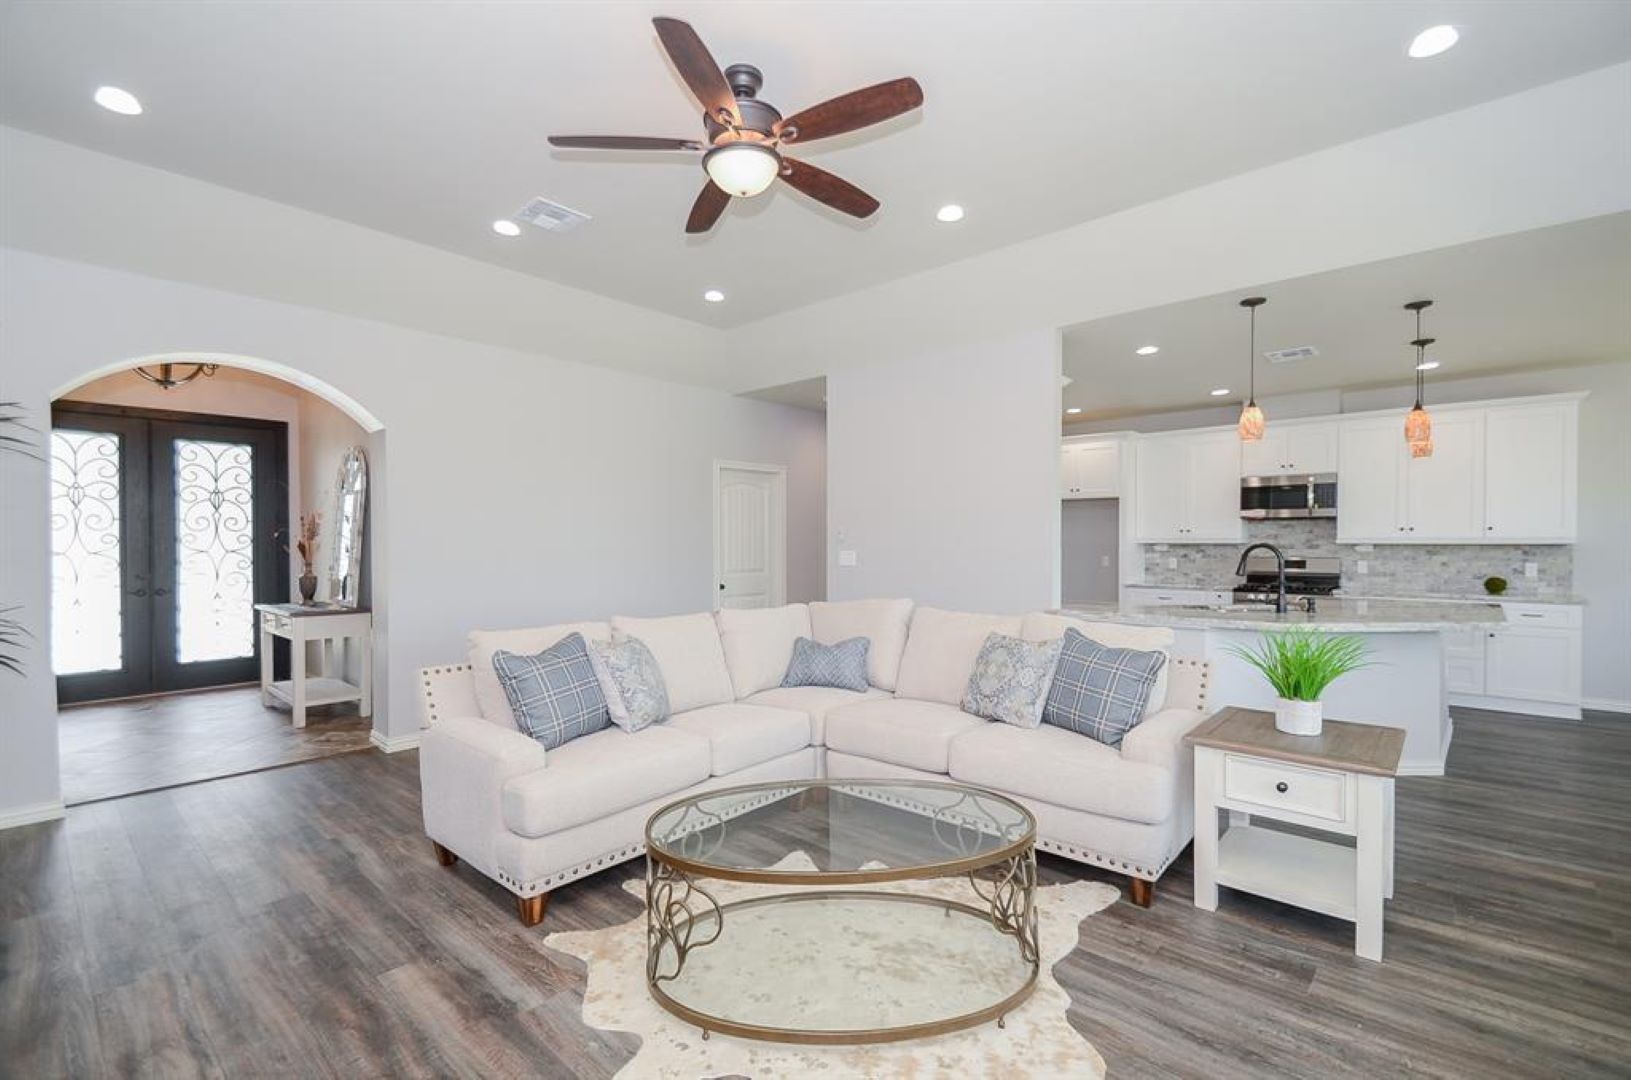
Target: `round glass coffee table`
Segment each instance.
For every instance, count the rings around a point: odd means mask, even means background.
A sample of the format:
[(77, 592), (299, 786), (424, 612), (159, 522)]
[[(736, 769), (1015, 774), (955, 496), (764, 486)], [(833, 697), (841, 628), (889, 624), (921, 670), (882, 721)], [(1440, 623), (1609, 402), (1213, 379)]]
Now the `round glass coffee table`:
[(652, 996), (669, 1012), (709, 1033), (805, 1044), (877, 1043), (940, 1034), (1003, 1018), (1033, 991), (1039, 972), (1034, 818), (1023, 806), (999, 794), (958, 784), (921, 781), (809, 780), (730, 787), (681, 799), (660, 809), (647, 821), (647, 983)]

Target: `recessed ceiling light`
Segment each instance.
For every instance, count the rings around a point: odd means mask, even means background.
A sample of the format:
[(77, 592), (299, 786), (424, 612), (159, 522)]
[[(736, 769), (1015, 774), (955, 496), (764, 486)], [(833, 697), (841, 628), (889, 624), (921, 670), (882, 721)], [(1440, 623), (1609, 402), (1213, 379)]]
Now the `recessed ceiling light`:
[(1441, 54), (1456, 45), (1459, 39), (1459, 34), (1456, 28), (1450, 25), (1438, 25), (1424, 30), (1413, 39), (1408, 49), (1408, 57), (1415, 59), (1429, 58)]
[(703, 298), (706, 302), (713, 303), (719, 303), (724, 301), (725, 295), (721, 290), (715, 289), (709, 289), (704, 292)]
[(1079, 407), (1070, 407), (1065, 410), (1067, 414), (1074, 415), (1082, 413), (1083, 409)]
[(1153, 345), (1145, 345), (1135, 350), (1137, 355), (1142, 356), (1148, 356), (1157, 354), (1160, 350), (1159, 346)]
[(1421, 371), (1430, 371), (1439, 368), (1440, 362), (1436, 360), (1426, 360), (1415, 366), (1415, 369)]
[(1224, 388), (1220, 387), (1210, 391), (1210, 396), (1216, 397), (1220, 397), (1228, 395), (1231, 392), (1229, 388)]
[(499, 235), (511, 238), (518, 237), (521, 232), (520, 225), (509, 219), (497, 219), (492, 224), (493, 231)]
[(94, 93), (93, 100), (104, 109), (123, 115), (140, 115), (143, 111), (142, 105), (133, 94), (120, 88), (111, 86), (101, 86)]
[(936, 214), (937, 220), (943, 223), (954, 223), (962, 220), (965, 215), (964, 207), (956, 204), (948, 204), (939, 208)]

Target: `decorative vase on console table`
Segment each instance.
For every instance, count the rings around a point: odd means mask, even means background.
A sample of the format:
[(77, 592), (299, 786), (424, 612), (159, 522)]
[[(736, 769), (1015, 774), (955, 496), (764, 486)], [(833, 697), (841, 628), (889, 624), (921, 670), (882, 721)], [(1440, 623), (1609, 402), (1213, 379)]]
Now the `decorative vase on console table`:
[(302, 562), (302, 573), (298, 580), (301, 604), (311, 605), (315, 597), (318, 580), (314, 572), (321, 522), (321, 513), (315, 512), (303, 512), (300, 516), (300, 533), (296, 543), (296, 551)]
[(1263, 674), (1278, 695), (1274, 713), (1275, 727), (1283, 733), (1302, 736), (1319, 736), (1322, 731), (1322, 696), (1327, 687), (1342, 675), (1368, 665), (1366, 644), (1363, 638), (1351, 635), (1333, 635), (1313, 630), (1289, 630), (1262, 634), (1262, 642), (1255, 648), (1236, 646), (1230, 650)]

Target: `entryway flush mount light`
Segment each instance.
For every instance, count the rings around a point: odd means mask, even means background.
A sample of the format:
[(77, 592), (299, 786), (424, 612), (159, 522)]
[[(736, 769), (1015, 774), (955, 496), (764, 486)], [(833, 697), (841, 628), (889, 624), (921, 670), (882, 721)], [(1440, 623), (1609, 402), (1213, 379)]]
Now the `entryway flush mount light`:
[(117, 114), (131, 116), (140, 114), (144, 111), (138, 99), (128, 91), (114, 86), (101, 86), (94, 93), (93, 100), (101, 107)]
[(1135, 349), (1136, 355), (1143, 356), (1149, 356), (1157, 354), (1160, 350), (1159, 346), (1153, 345), (1146, 345)]
[(732, 142), (712, 149), (703, 157), (703, 165), (709, 176), (718, 187), (732, 196), (750, 197), (764, 192), (780, 173), (782, 164), (779, 156), (768, 147), (750, 142)]
[[(212, 377), (218, 369), (218, 364), (201, 362), (177, 364), (166, 362), (157, 365), (156, 372), (145, 366), (139, 366), (134, 369), (137, 375), (165, 390), (170, 390), (187, 384), (202, 376)], [(177, 374), (181, 368), (191, 368), (184, 374)]]
[(708, 289), (703, 293), (703, 298), (706, 302), (713, 303), (719, 303), (724, 301), (725, 295), (720, 289)]
[(496, 234), (510, 238), (518, 237), (522, 231), (518, 223), (508, 219), (498, 219), (493, 222), (492, 229)]
[(1416, 337), (1410, 344), (1416, 348), (1415, 376), (1416, 382), (1416, 398), (1414, 406), (1407, 415), (1404, 430), (1406, 440), (1413, 458), (1430, 457), (1433, 452), (1431, 417), (1423, 406), (1424, 372), (1430, 369), (1424, 350), (1436, 340), (1422, 335), (1422, 311), (1433, 304), (1432, 299), (1413, 301), (1404, 305), (1405, 309), (1414, 313), (1416, 320)]
[(1413, 59), (1425, 59), (1444, 53), (1457, 44), (1460, 35), (1455, 27), (1450, 25), (1437, 25), (1424, 30), (1413, 39), (1408, 49), (1408, 56)]
[(939, 208), (936, 214), (937, 220), (943, 223), (954, 223), (962, 220), (965, 215), (964, 207), (956, 204), (948, 204)]
[(1241, 441), (1258, 441), (1263, 437), (1266, 421), (1263, 411), (1255, 402), (1255, 310), (1266, 302), (1265, 297), (1247, 297), (1238, 303), (1249, 311), (1250, 322), (1249, 351), (1250, 373), (1250, 389), (1248, 401), (1243, 408), (1237, 426)]

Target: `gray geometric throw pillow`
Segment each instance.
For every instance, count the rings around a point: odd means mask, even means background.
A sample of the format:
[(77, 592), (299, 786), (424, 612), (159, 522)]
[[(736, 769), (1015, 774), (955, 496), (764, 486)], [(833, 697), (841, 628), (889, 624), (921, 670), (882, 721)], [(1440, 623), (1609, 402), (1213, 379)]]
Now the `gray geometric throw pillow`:
[(536, 655), (522, 655), (500, 650), (493, 655), (494, 668), (522, 732), (534, 738), (547, 749), (553, 749), (573, 739), (606, 727), (610, 721), (608, 706), (589, 658), (583, 635), (574, 632)]
[(867, 660), (870, 641), (865, 637), (853, 637), (828, 646), (805, 637), (796, 640), (788, 670), (782, 682), (782, 687), (821, 686), (863, 692), (868, 689)]
[(991, 633), (983, 644), (968, 682), (962, 708), (975, 715), (1029, 729), (1039, 728), (1059, 654), (1060, 644), (1057, 640), (1037, 643), (998, 633)]
[(1119, 746), (1125, 734), (1141, 721), (1151, 691), (1167, 659), (1163, 652), (1108, 648), (1072, 628), (1068, 628), (1063, 636), (1058, 664), (1043, 714), (1043, 722), (1089, 736), (1114, 748)]
[(590, 659), (605, 694), (611, 722), (630, 733), (667, 719), (670, 714), (670, 704), (662, 672), (648, 646), (637, 638), (626, 637), (614, 642), (590, 642)]

